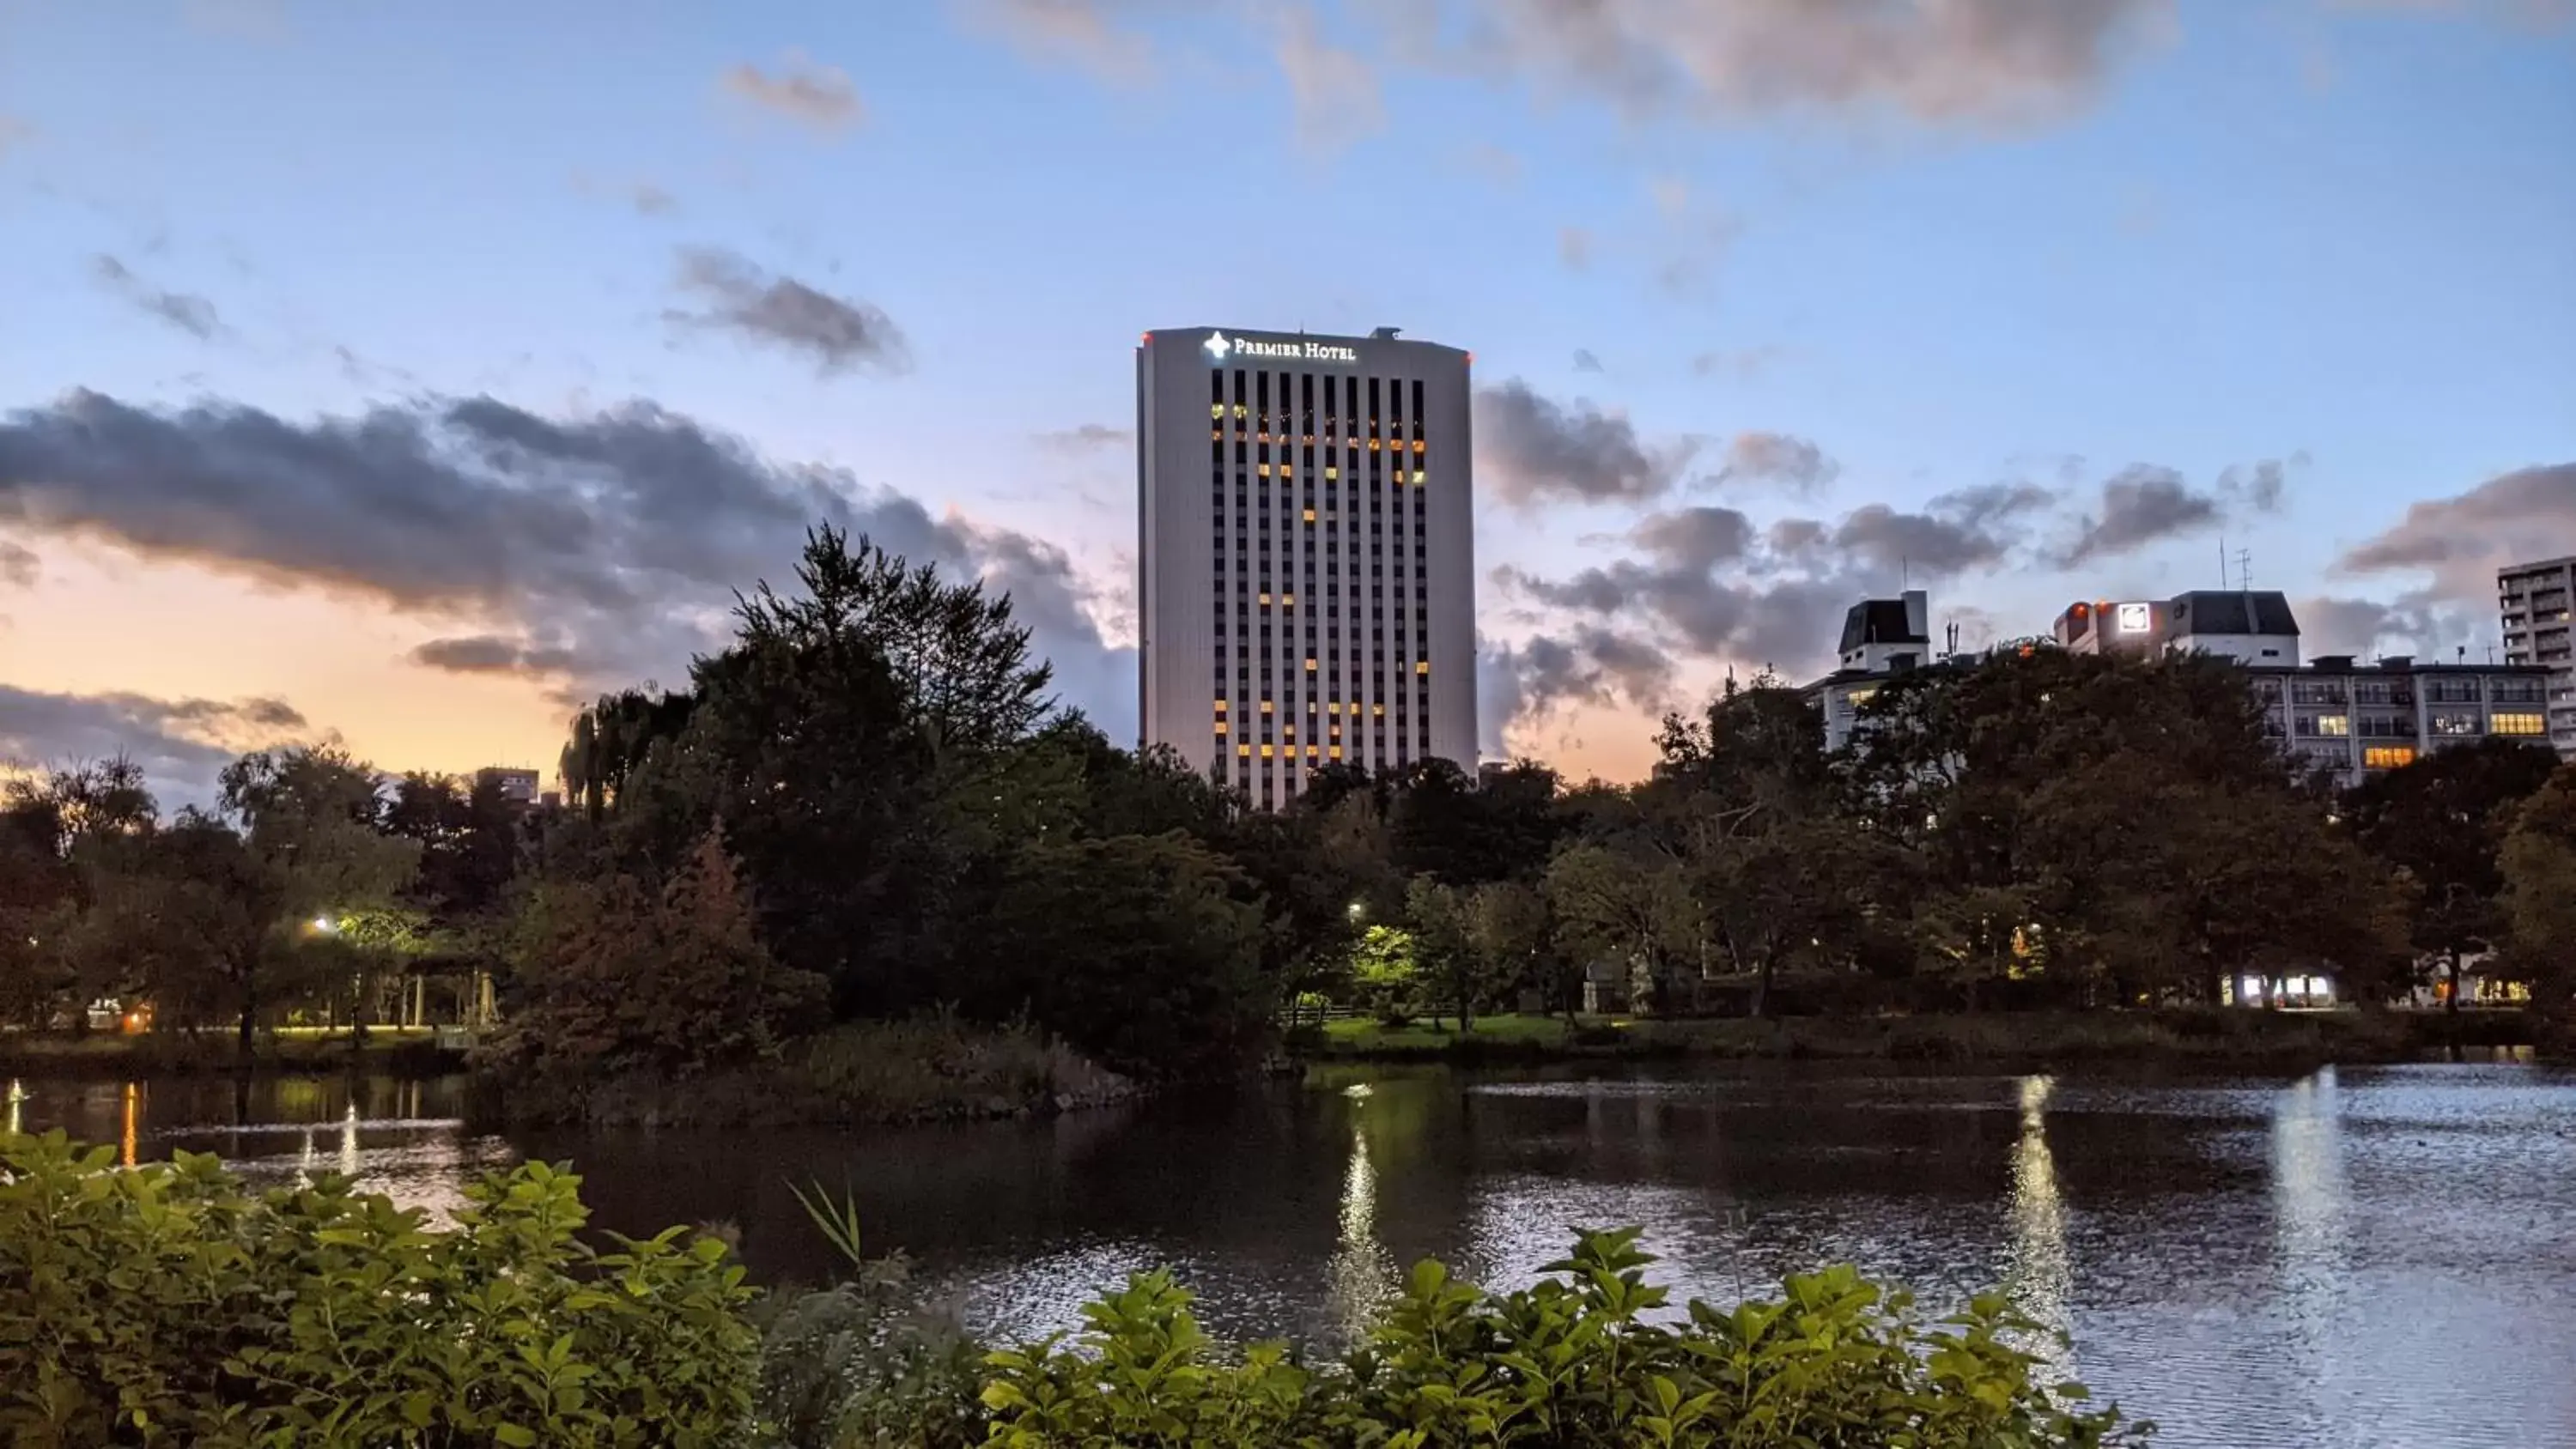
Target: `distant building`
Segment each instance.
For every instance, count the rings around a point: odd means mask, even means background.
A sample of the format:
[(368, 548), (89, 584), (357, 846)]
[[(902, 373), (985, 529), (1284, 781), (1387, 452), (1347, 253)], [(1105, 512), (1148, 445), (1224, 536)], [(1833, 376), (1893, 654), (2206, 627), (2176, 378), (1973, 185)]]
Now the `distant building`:
[(2233, 659), (2252, 667), (2296, 667), (2300, 661), (2298, 627), (2286, 596), (2278, 591), (2191, 591), (2163, 601), (2076, 602), (2060, 615), (2051, 632), (2060, 646), (2077, 653), (2154, 655), (2178, 652), (2200, 652)]
[(536, 770), (505, 767), (488, 767), (476, 772), (475, 785), (496, 784), (503, 796), (521, 807), (536, 803), (539, 791), (539, 774)]
[(2576, 600), (2576, 558), (2563, 557), (2539, 562), (2508, 565), (2498, 571), (2499, 607), (2505, 658), (2508, 664), (2537, 666), (2547, 671), (2549, 741), (2562, 758), (2576, 758), (2576, 649), (2571, 649), (2571, 600)]
[(1287, 805), (1321, 768), (1339, 762), (1377, 770), (1439, 757), (1472, 770), (1478, 756), (1470, 361), (1466, 351), (1378, 330), (1367, 337), (1329, 337), (1195, 327), (1148, 332), (1137, 350), (1141, 740), (1173, 747), (1195, 770), (1212, 773), (1262, 809)]
[(1828, 751), (1839, 750), (1849, 741), (1858, 710), (1888, 680), (1927, 665), (1932, 659), (1927, 593), (1911, 589), (1895, 599), (1865, 599), (1848, 609), (1840, 639), (1836, 669), (1802, 691), (1822, 714)]
[[(2422, 662), (2403, 655), (2363, 664), (2350, 655), (2302, 661), (2300, 628), (2285, 596), (2277, 591), (2191, 591), (2166, 600), (2076, 602), (2058, 616), (2049, 641), (2021, 641), (1996, 648), (2060, 647), (2076, 653), (2152, 656), (2201, 652), (2243, 665), (2263, 715), (2263, 728), (2298, 760), (2330, 771), (2347, 788), (2374, 773), (2402, 766), (2433, 750), (2495, 736), (2551, 744), (2558, 699), (2569, 698), (2570, 734), (2576, 734), (2576, 696), (2557, 693), (2570, 689), (2564, 621), (2551, 661), (2486, 664)], [(1805, 690), (1822, 714), (1827, 749), (1842, 749), (1853, 735), (1860, 706), (1890, 679), (1923, 667), (1954, 667), (1980, 656), (1931, 651), (1923, 593), (1916, 591), (1897, 599), (1863, 600), (1847, 612), (1836, 670)], [(2564, 620), (2568, 593), (2563, 582), (2551, 608)], [(2546, 589), (2528, 588), (2525, 599), (2551, 600)], [(2576, 559), (2552, 567), (2576, 570)]]
[(2296, 758), (2334, 770), (2341, 785), (2356, 785), (2370, 773), (2401, 767), (2432, 751), (2497, 735), (2546, 745), (2549, 671), (2541, 666), (2422, 663), (2403, 655), (2363, 664), (2348, 656), (2327, 656), (2298, 667), (2248, 666), (2256, 698), (2263, 708), (2265, 732), (2283, 741)]
[(2332, 769), (2345, 787), (2356, 784), (2370, 772), (2399, 767), (2434, 749), (2496, 735), (2547, 742), (2547, 670), (2524, 664), (2420, 663), (2406, 655), (2363, 664), (2351, 656), (2326, 656), (2303, 663), (2300, 628), (2286, 596), (2277, 591), (2213, 590), (2188, 592), (2163, 601), (2075, 603), (2058, 617), (2052, 636), (2074, 653), (2203, 653), (2233, 660), (2247, 668), (2268, 731), (2300, 759)]

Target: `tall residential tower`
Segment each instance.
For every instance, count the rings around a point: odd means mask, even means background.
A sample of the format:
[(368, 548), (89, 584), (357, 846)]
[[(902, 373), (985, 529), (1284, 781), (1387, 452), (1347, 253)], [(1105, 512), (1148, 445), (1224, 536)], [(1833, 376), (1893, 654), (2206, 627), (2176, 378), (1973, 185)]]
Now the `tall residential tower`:
[(1360, 339), (1189, 327), (1147, 333), (1137, 351), (1142, 742), (1170, 746), (1194, 766), (1240, 788), (1256, 807), (1284, 806), (1322, 765), (1395, 766), (1442, 757), (1473, 773), (1477, 755), (1469, 354), (1446, 346), (1399, 339), (1391, 327)]
[(2562, 758), (2576, 758), (2576, 648), (2571, 648), (2571, 620), (2576, 614), (2576, 557), (2561, 557), (2538, 562), (2506, 565), (2498, 571), (2499, 610), (2507, 663), (2542, 666), (2550, 672), (2547, 708), (2550, 741)]

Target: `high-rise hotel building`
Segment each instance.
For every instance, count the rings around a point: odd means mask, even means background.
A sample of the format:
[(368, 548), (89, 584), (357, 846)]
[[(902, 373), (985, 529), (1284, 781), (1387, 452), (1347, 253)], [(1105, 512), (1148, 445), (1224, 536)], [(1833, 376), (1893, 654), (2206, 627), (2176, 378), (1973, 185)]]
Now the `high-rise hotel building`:
[(1191, 328), (1148, 332), (1137, 351), (1140, 494), (1139, 592), (1143, 743), (1169, 745), (1194, 766), (1235, 786), (1257, 807), (1283, 806), (1327, 763), (1377, 768), (1442, 757), (1473, 773), (1477, 746), (1469, 354), (1446, 346), (1400, 339), (1390, 327), (1362, 339)]

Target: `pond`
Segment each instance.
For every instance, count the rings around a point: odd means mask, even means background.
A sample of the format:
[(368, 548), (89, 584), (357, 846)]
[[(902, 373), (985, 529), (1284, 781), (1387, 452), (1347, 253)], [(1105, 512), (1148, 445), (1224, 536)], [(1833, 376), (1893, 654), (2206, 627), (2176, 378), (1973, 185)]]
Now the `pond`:
[(1015, 1335), (1067, 1326), (1088, 1290), (1150, 1265), (1178, 1268), (1214, 1332), (1337, 1341), (1391, 1291), (1400, 1267), (1429, 1254), (1484, 1282), (1522, 1283), (1564, 1249), (1570, 1225), (1641, 1224), (1664, 1278), (1683, 1292), (1725, 1301), (1837, 1259), (1915, 1287), (1935, 1307), (1996, 1284), (2076, 1339), (2065, 1368), (2188, 1447), (2576, 1444), (2576, 1075), (2512, 1062), (2328, 1069), (2296, 1078), (1868, 1073), (1819, 1069), (1479, 1073), (1347, 1069), (1236, 1096), (1207, 1093), (1035, 1123), (871, 1133), (489, 1134), (464, 1123), (458, 1083), (259, 1082), (239, 1101), (230, 1083), (22, 1084), (21, 1126), (62, 1126), (140, 1157), (212, 1149), (262, 1180), (336, 1167), (404, 1201), (444, 1211), (471, 1172), (533, 1155), (575, 1162), (602, 1225), (642, 1233), (676, 1222), (731, 1222), (755, 1271), (770, 1278), (821, 1276), (832, 1264), (788, 1190), (809, 1180), (855, 1195), (875, 1249), (905, 1250), (978, 1327)]

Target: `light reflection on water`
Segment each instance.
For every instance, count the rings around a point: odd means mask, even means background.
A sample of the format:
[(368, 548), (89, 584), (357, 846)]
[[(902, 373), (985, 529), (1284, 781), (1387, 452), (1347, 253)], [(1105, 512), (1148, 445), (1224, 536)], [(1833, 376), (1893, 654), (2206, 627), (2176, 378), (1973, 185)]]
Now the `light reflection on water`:
[(16, 1117), (154, 1157), (178, 1147), (216, 1151), (262, 1182), (337, 1167), (404, 1202), (449, 1212), (470, 1174), (527, 1155), (574, 1160), (603, 1226), (644, 1233), (674, 1222), (730, 1221), (763, 1276), (819, 1278), (835, 1266), (786, 1190), (790, 1181), (848, 1182), (877, 1249), (902, 1248), (979, 1329), (1015, 1336), (1074, 1327), (1091, 1291), (1156, 1265), (1175, 1268), (1212, 1333), (1342, 1342), (1425, 1255), (1489, 1284), (1523, 1284), (1566, 1251), (1572, 1227), (1636, 1223), (1676, 1296), (1726, 1301), (1835, 1260), (1913, 1287), (1934, 1312), (1996, 1285), (2042, 1326), (2073, 1333), (2072, 1356), (2039, 1341), (2051, 1364), (2166, 1426), (2161, 1444), (2217, 1448), (2576, 1444), (2576, 1077), (2506, 1063), (2342, 1070), (2298, 1078), (1903, 1075), (1769, 1069), (1719, 1073), (1545, 1073), (1505, 1079), (1416, 1071), (1320, 1074), (1311, 1087), (1080, 1114), (1049, 1123), (877, 1133), (489, 1135), (467, 1127), (452, 1085), (270, 1082), (238, 1104), (225, 1083), (28, 1084)]

